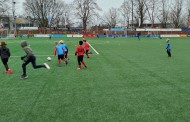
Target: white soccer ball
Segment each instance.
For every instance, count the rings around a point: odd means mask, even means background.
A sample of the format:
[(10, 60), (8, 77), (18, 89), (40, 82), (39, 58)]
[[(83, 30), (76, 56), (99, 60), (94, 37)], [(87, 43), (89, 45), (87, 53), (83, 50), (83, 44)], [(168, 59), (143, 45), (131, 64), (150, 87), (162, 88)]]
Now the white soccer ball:
[(51, 61), (51, 57), (47, 57), (47, 60), (50, 61)]

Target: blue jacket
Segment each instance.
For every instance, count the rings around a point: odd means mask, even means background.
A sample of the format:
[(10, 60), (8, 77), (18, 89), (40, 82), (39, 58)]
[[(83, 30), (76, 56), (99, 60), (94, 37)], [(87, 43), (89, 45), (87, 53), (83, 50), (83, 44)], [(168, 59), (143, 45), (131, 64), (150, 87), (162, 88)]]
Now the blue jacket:
[(172, 49), (171, 48), (170, 42), (167, 42), (166, 45), (166, 49), (168, 50)]

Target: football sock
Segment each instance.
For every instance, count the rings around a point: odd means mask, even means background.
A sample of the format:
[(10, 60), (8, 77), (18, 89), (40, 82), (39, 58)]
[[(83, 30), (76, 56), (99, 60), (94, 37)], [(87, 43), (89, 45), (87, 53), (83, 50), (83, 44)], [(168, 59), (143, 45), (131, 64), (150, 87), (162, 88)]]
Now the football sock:
[(60, 62), (62, 61), (58, 60), (58, 64), (62, 63)]
[(82, 64), (86, 67), (86, 63), (83, 61), (82, 60)]

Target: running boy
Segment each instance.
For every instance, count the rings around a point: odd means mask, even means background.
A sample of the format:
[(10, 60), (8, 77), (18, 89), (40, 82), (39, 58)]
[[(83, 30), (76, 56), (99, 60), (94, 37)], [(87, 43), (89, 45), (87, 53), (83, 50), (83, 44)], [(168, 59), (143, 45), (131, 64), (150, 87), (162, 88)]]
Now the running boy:
[(85, 67), (86, 68), (87, 68), (86, 64), (83, 60), (84, 55), (85, 51), (84, 47), (81, 45), (83, 45), (83, 41), (79, 41), (79, 45), (77, 47), (75, 53), (75, 57), (77, 54), (78, 58), (77, 56), (78, 62), (78, 69), (77, 67), (78, 70), (82, 69), (81, 62)]
[(170, 39), (168, 37), (166, 40), (166, 50), (168, 51), (166, 51), (168, 55), (168, 57), (171, 57), (171, 50)]
[(8, 49), (6, 46), (7, 44), (5, 42), (1, 42), (0, 45), (1, 46), (0, 49), (0, 55), (2, 62), (6, 69), (6, 73), (8, 74), (12, 74), (12, 71), (9, 67), (7, 63), (8, 63), (8, 60), (11, 54), (10, 53), (9, 47)]
[(43, 67), (44, 68), (50, 69), (49, 65), (46, 63), (45, 63), (42, 65), (36, 65), (36, 58), (33, 53), (31, 48), (28, 46), (26, 41), (22, 41), (21, 43), (21, 47), (22, 47), (26, 54), (26, 55), (21, 57), (21, 61), (22, 59), (24, 61), (22, 65), (23, 73), (21, 76), (21, 79), (25, 79), (29, 77), (27, 75), (26, 72), (26, 66), (31, 62), (34, 69), (41, 68)]
[[(61, 64), (61, 60), (65, 62), (67, 64), (69, 63), (67, 61), (64, 57), (64, 55), (65, 51), (62, 45), (60, 44), (56, 44), (56, 45), (54, 49), (54, 53), (55, 57), (57, 53), (58, 57), (58, 64)], [(57, 42), (56, 41), (56, 43), (57, 43)]]
[(83, 46), (84, 44), (85, 53), (88, 59), (89, 57), (90, 59), (89, 54), (91, 54), (91, 52), (89, 52), (90, 46), (88, 42), (85, 41), (87, 40), (83, 40), (83, 44), (84, 42)]
[(63, 46), (64, 52), (64, 57), (67, 61), (68, 59), (68, 48), (64, 42), (63, 40), (59, 40), (61, 41), (59, 43)]

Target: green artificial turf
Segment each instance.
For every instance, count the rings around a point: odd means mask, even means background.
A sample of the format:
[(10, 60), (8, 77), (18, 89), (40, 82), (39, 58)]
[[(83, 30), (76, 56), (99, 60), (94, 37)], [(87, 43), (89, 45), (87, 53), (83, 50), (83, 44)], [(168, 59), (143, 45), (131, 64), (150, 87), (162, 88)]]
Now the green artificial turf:
[[(136, 38), (87, 38), (87, 40), (99, 54), (99, 56), (91, 47), (90, 51), (93, 53), (88, 60), (85, 55), (84, 61), (87, 63), (88, 69), (77, 70), (77, 58), (74, 54), (76, 46), (81, 38), (63, 38), (69, 49), (69, 64), (66, 66), (63, 62), (61, 66), (57, 66), (57, 56), (53, 56), (53, 50), (55, 45), (55, 41), (59, 41), (61, 38), (55, 38), (50, 41), (48, 38), (18, 38), (14, 39), (4, 39), (11, 51), (11, 57), (8, 63), (14, 74), (6, 74), (5, 69), (2, 63), (0, 65), (0, 121), (3, 122), (86, 122), (175, 122), (185, 122), (190, 121), (190, 55), (190, 38), (171, 38), (172, 58), (168, 58), (165, 49), (165, 38), (161, 39), (151, 38), (142, 38), (139, 40)], [(50, 71), (44, 68), (38, 69), (33, 69), (30, 63), (27, 67), (27, 71), (28, 79), (22, 80), (20, 77), (22, 70), (20, 56), (25, 54), (20, 46), (21, 40), (27, 40), (37, 58), (36, 63), (41, 64), (47, 62), (51, 67)], [(48, 56), (52, 58), (51, 62), (46, 61)]]

